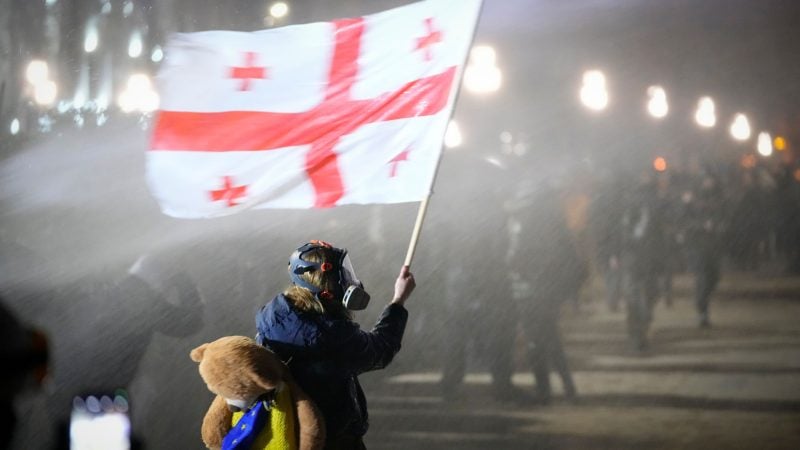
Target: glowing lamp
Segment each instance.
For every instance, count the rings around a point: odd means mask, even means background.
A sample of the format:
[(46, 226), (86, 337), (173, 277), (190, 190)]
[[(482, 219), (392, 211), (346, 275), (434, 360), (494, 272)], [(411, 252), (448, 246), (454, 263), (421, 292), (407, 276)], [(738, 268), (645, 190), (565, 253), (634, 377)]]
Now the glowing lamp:
[(715, 105), (712, 99), (708, 96), (700, 98), (695, 115), (695, 120), (701, 127), (708, 128), (714, 127), (716, 123), (716, 118)]
[(270, 6), (269, 11), (270, 16), (274, 18), (279, 19), (285, 17), (288, 13), (289, 9), (288, 5), (284, 2), (276, 2)]
[(665, 91), (661, 86), (650, 86), (647, 91), (649, 98), (647, 105), (647, 109), (650, 115), (655, 118), (664, 118), (668, 113), (669, 108)]
[(766, 132), (762, 132), (758, 134), (757, 145), (757, 151), (763, 156), (770, 156), (773, 152), (772, 140), (770, 135)]
[(746, 116), (741, 113), (737, 113), (734, 118), (730, 126), (729, 130), (733, 138), (739, 141), (744, 141), (749, 139), (751, 135), (751, 130), (750, 125)]
[(447, 148), (454, 148), (459, 146), (463, 143), (463, 138), (461, 133), (460, 128), (455, 120), (451, 120), (448, 126), (445, 134), (444, 143)]
[(604, 73), (598, 70), (589, 70), (583, 74), (583, 83), (580, 92), (580, 101), (588, 108), (595, 111), (599, 111), (603, 110), (608, 106), (609, 100), (609, 95), (606, 86), (606, 79)]
[(786, 149), (787, 145), (785, 138), (781, 136), (776, 136), (773, 143), (774, 147), (775, 150), (779, 151), (783, 151)]

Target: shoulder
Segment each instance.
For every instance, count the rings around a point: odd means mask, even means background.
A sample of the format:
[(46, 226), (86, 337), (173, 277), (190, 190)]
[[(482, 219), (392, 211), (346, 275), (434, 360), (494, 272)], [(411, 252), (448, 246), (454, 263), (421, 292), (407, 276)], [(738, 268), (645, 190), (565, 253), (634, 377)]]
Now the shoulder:
[(256, 322), (260, 325), (262, 321), (270, 322), (277, 316), (289, 314), (291, 308), (284, 296), (280, 294), (262, 306), (256, 314)]
[(277, 342), (305, 347), (316, 347), (325, 346), (329, 342), (345, 339), (353, 333), (353, 328), (358, 329), (358, 325), (349, 320), (331, 318), (325, 315), (301, 311), (294, 307), (289, 299), (284, 294), (279, 294), (260, 309), (256, 316), (257, 332), (273, 344)]
[(302, 326), (307, 322), (302, 313), (294, 308), (291, 303), (283, 294), (279, 294), (260, 308), (256, 315), (256, 325), (259, 333), (264, 336), (270, 338), (276, 337), (284, 333), (288, 333)]

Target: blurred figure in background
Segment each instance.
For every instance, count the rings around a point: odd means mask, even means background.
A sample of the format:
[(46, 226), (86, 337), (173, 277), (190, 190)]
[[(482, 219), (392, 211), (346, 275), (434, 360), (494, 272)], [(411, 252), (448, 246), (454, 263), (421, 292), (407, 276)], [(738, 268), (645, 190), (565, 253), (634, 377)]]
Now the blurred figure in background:
[(718, 203), (720, 196), (717, 180), (707, 172), (694, 168), (690, 173), (689, 183), (681, 195), (682, 206), (680, 216), (681, 232), (686, 244), (687, 265), (695, 280), (694, 293), (694, 300), (698, 316), (698, 325), (702, 328), (710, 327), (709, 306), (710, 297), (719, 282), (721, 260), (720, 235), (726, 230), (721, 222)]
[(78, 287), (58, 294), (56, 300), (67, 307), (49, 329), (53, 337), (53, 386), (48, 401), (48, 411), (52, 421), (63, 422), (69, 417), (73, 396), (99, 392), (106, 393), (121, 389), (128, 390), (135, 378), (148, 347), (157, 332), (176, 337), (186, 336), (199, 330), (203, 323), (203, 310), (202, 299), (194, 281), (170, 259), (154, 255), (141, 256), (118, 280), (104, 278), (93, 283), (88, 290), (86, 280), (79, 280)]
[(776, 246), (778, 251), (786, 260), (786, 271), (790, 274), (800, 274), (800, 165), (786, 168), (776, 176), (777, 182), (775, 195), (776, 199), (776, 210), (781, 211), (782, 219), (776, 225)]
[(610, 311), (615, 312), (619, 309), (619, 304), (622, 298), (622, 272), (621, 267), (622, 237), (619, 227), (623, 211), (623, 204), (624, 188), (617, 177), (607, 176), (600, 183), (596, 196), (592, 201), (590, 207), (590, 229), (593, 235), (596, 262), (598, 271), (602, 274), (605, 286), (607, 305)]
[(512, 355), (516, 320), (506, 278), (507, 270), (504, 258), (509, 245), (501, 185), (508, 173), (495, 161), (460, 153), (451, 161), (444, 162), (441, 167), (444, 177), (451, 177), (438, 194), (449, 201), (446, 217), (442, 222), (447, 231), (442, 256), (447, 264), (444, 276), (445, 314), (446, 320), (442, 338), (442, 358), (443, 374), (441, 382), (441, 393), (446, 400), (456, 399), (471, 357), (488, 364), (492, 377), (493, 394), (498, 401), (506, 401), (519, 399), (511, 384), (512, 366)]
[(661, 271), (657, 274), (657, 283), (658, 295), (664, 300), (666, 307), (671, 307), (673, 302), (673, 280), (674, 274), (682, 270), (682, 247), (678, 239), (678, 230), (676, 221), (679, 202), (678, 194), (670, 173), (666, 172), (657, 175), (656, 184), (657, 204), (661, 211), (660, 216), (662, 221), (663, 239), (663, 262), (660, 267)]
[(741, 174), (741, 183), (737, 190), (736, 200), (731, 211), (730, 222), (726, 240), (731, 251), (731, 257), (737, 269), (748, 271), (757, 270), (760, 260), (760, 248), (764, 248), (769, 225), (768, 220), (767, 199), (757, 183), (752, 172), (746, 171)]
[(509, 226), (511, 243), (508, 257), (513, 296), (526, 341), (527, 353), (534, 375), (537, 403), (546, 404), (551, 400), (550, 370), (555, 370), (561, 378), (565, 397), (573, 400), (576, 396), (576, 388), (565, 356), (559, 328), (559, 318), (562, 304), (576, 296), (588, 274), (586, 265), (577, 251), (561, 207), (558, 193), (544, 182), (535, 187), (526, 179), (521, 184), (516, 196), (507, 204), (510, 214)]
[(663, 207), (658, 196), (652, 175), (647, 171), (641, 173), (637, 185), (628, 192), (625, 201), (625, 209), (621, 217), (622, 249), (622, 263), (624, 279), (628, 333), (636, 350), (642, 351), (649, 347), (648, 335), (652, 317), (652, 308), (658, 293), (658, 277), (663, 272), (665, 240), (663, 213)]
[[(591, 263), (592, 256), (591, 247), (591, 237), (588, 229), (590, 210), (590, 199), (587, 193), (589, 190), (586, 184), (590, 174), (586, 173), (582, 166), (578, 166), (576, 174), (568, 178), (566, 174), (559, 177), (562, 181), (561, 185), (551, 187), (552, 192), (561, 200), (563, 213), (562, 214), (574, 248), (580, 261), (580, 266), (587, 271), (584, 278), (588, 278), (588, 269)], [(581, 289), (583, 284), (583, 279), (568, 299), (576, 311), (580, 308)], [(591, 290), (586, 294), (591, 295)], [(565, 182), (569, 178), (569, 183)]]

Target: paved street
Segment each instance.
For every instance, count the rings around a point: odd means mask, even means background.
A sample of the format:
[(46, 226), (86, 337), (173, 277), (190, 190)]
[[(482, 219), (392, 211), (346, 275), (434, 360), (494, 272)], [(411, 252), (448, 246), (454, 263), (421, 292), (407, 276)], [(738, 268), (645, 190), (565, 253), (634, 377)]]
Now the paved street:
[[(596, 300), (582, 305), (577, 313), (567, 305), (563, 322), (566, 344), (581, 399), (575, 404), (559, 399), (560, 387), (556, 375), (552, 376), (557, 399), (552, 406), (512, 405), (494, 402), (489, 392), (489, 374), (470, 372), (458, 402), (444, 403), (437, 392), (438, 370), (396, 373), (390, 378), (367, 377), (365, 381), (373, 423), (366, 443), (369, 449), (529, 449), (641, 449), (800, 449), (800, 279), (770, 279), (747, 275), (729, 275), (725, 277), (712, 304), (713, 329), (697, 329), (690, 299), (690, 279), (681, 276), (676, 283), (677, 297), (671, 309), (660, 303), (656, 308), (651, 350), (644, 355), (631, 351), (625, 339), (623, 313), (609, 313), (601, 302), (598, 287)], [(521, 363), (513, 381), (522, 389), (531, 390), (534, 379)]]

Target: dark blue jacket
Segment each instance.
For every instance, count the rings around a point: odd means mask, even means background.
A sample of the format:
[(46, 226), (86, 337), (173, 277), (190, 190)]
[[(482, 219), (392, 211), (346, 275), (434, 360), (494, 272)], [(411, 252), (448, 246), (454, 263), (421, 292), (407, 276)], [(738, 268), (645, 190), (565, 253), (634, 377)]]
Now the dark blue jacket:
[(362, 331), (353, 320), (333, 318), (322, 314), (300, 312), (281, 294), (265, 305), (255, 316), (259, 343), (272, 349), (289, 367), (295, 380), (317, 404), (325, 418), (329, 442), (341, 435), (363, 436), (369, 427), (365, 396), (357, 378), (360, 373), (383, 368), (389, 364), (400, 348), (408, 313), (402, 305), (388, 305), (371, 332)]

